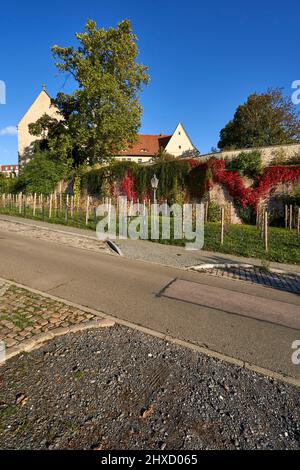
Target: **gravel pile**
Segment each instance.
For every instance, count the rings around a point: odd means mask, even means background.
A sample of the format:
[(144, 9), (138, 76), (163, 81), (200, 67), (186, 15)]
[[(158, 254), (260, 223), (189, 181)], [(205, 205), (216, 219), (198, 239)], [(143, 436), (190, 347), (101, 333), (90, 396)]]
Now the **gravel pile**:
[(32, 353), (14, 358), (0, 368), (0, 449), (235, 449), (300, 449), (300, 404), (299, 389), (271, 380), (234, 366), (229, 365), (184, 348), (175, 346), (164, 341), (121, 326), (116, 326), (108, 329), (88, 331), (58, 338)]

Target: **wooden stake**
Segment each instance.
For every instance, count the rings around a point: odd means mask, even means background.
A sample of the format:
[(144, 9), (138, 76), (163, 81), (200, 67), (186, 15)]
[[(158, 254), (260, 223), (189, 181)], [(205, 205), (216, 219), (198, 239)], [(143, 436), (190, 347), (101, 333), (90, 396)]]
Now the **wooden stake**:
[(66, 208), (65, 219), (67, 223), (68, 221), (68, 217), (69, 201), (69, 194), (67, 194), (66, 197)]
[(33, 202), (33, 214), (34, 218), (36, 214), (36, 197), (37, 197), (36, 193), (34, 193)]
[(108, 202), (108, 230), (110, 230), (111, 224), (111, 200), (109, 197)]
[(224, 210), (224, 206), (222, 206), (221, 209), (221, 245), (225, 244), (224, 243), (224, 221), (225, 217)]
[(264, 247), (266, 252), (268, 252), (268, 213), (266, 210), (264, 213)]
[(52, 215), (52, 199), (53, 195), (51, 194), (50, 193), (49, 208), (49, 219), (51, 219)]
[(19, 193), (19, 212), (21, 215), (22, 211), (22, 200), (23, 196), (22, 198), (22, 193)]
[(289, 216), (289, 229), (292, 230), (292, 226), (293, 214), (293, 207), (294, 206), (290, 205)]
[(75, 196), (71, 195), (71, 217), (73, 220), (74, 206), (74, 197)]
[(86, 215), (85, 224), (88, 225), (89, 219), (89, 205), (90, 201), (89, 199), (89, 195), (87, 196), (86, 205)]

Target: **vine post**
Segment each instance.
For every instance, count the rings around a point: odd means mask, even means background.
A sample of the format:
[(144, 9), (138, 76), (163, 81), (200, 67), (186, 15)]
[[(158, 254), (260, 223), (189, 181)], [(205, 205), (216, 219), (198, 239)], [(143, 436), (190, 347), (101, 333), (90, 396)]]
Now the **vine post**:
[(36, 201), (37, 195), (38, 194), (34, 193), (33, 202), (33, 214), (34, 218), (36, 214)]
[(225, 212), (224, 206), (222, 206), (221, 209), (221, 245), (225, 244), (224, 243), (224, 234)]
[(89, 195), (87, 195), (86, 204), (86, 211), (85, 224), (88, 225), (89, 219), (89, 205), (90, 201), (89, 199)]
[(268, 252), (268, 212), (266, 209), (264, 212), (264, 247), (266, 252)]
[(49, 199), (49, 219), (51, 219), (52, 215), (52, 196), (54, 195), (50, 194)]

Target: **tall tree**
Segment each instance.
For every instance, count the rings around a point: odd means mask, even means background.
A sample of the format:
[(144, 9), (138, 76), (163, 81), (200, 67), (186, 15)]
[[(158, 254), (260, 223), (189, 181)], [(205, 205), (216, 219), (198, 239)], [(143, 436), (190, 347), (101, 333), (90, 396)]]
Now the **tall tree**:
[(54, 101), (64, 119), (63, 124), (48, 119), (49, 129), (45, 117), (35, 127), (31, 126), (31, 132), (37, 135), (38, 128), (42, 125), (46, 141), (54, 140), (49, 145), (59, 149), (61, 144), (65, 152), (72, 158), (76, 165), (86, 162), (91, 164), (108, 160), (122, 150), (127, 144), (135, 141), (141, 122), (142, 107), (139, 103), (139, 93), (142, 89), (143, 85), (148, 83), (149, 79), (146, 66), (137, 63), (138, 50), (137, 45), (138, 38), (133, 33), (130, 20), (121, 21), (116, 28), (98, 29), (94, 21), (90, 20), (86, 23), (85, 32), (75, 35), (79, 43), (78, 48), (53, 46), (52, 50), (56, 65), (60, 71), (71, 75), (77, 83), (78, 87), (71, 95), (59, 93)]
[(284, 97), (281, 89), (269, 89), (266, 93), (258, 94), (254, 93), (248, 97), (247, 102), (239, 106), (236, 111), (233, 118), (221, 131), (218, 146), (221, 150), (245, 148), (293, 143), (300, 140), (300, 123), (298, 113), (289, 98)]

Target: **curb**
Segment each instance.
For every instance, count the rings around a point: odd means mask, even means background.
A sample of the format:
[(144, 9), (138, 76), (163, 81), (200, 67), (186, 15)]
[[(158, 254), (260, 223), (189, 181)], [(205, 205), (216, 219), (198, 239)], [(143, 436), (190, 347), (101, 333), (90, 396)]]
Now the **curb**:
[[(97, 328), (96, 323), (101, 329), (101, 320), (109, 323), (104, 324), (107, 327), (117, 324), (139, 331), (143, 333), (163, 340), (168, 342), (194, 351), (210, 357), (258, 374), (290, 385), (296, 386), (300, 388), (300, 379), (264, 368), (210, 349), (204, 346), (182, 340), (134, 323), (100, 312), (96, 310), (52, 295), (26, 286), (15, 282), (0, 278), (0, 281), (4, 281), (8, 284), (13, 285), (44, 297), (50, 298), (88, 313), (91, 313), (101, 318), (99, 322), (95, 321), (74, 325), (72, 332), (80, 331), (79, 326), (83, 326), (83, 330), (89, 328), (86, 323), (93, 323), (92, 328)], [(49, 338), (45, 337), (45, 341), (53, 338), (55, 329), (51, 331)], [(16, 352), (9, 357), (13, 357), (21, 352), (25, 352), (24, 347), (21, 351)], [(66, 334), (61, 332), (62, 328), (57, 328), (58, 332), (57, 336)], [(40, 340), (40, 343), (37, 343), (37, 347), (40, 347), (44, 341)], [(13, 353), (14, 346), (9, 352)], [(69, 330), (73, 327), (68, 327)], [(28, 343), (28, 348), (31, 346)]]
[[(191, 266), (186, 267), (186, 269), (196, 271), (202, 271), (210, 269), (216, 269), (237, 268), (243, 268), (252, 269), (256, 268), (262, 270), (262, 266), (256, 264), (238, 263), (205, 263), (203, 264)], [(300, 274), (296, 272), (292, 272), (284, 270), (274, 268), (270, 268), (269, 271), (271, 273), (288, 275), (294, 277), (300, 277)]]
[[(34, 350), (38, 349), (44, 345), (44, 343), (59, 336), (62, 336), (69, 333), (74, 333), (90, 329), (101, 328), (106, 328), (114, 326), (115, 322), (106, 318), (103, 319), (95, 320), (83, 323), (76, 324), (69, 327), (61, 327), (36, 335), (30, 339), (22, 341), (19, 345), (8, 348), (5, 353), (5, 360), (8, 360), (17, 355), (23, 352), (30, 352)], [(1, 367), (5, 362), (4, 363), (0, 364)]]
[(198, 271), (210, 269), (227, 268), (233, 268), (237, 267), (244, 268), (251, 268), (258, 267), (252, 264), (242, 263), (204, 263), (204, 264), (192, 266), (189, 266), (188, 269)]

